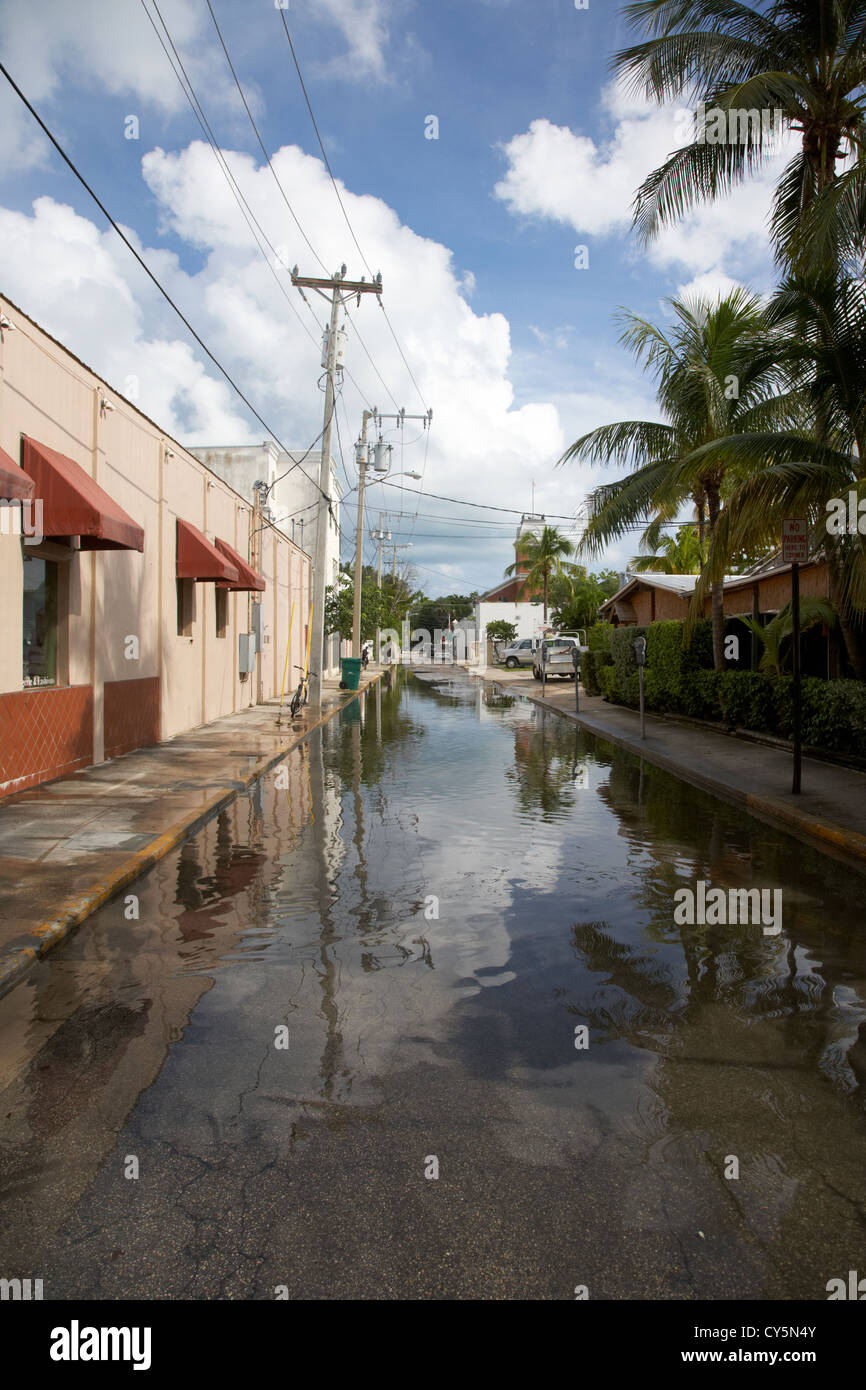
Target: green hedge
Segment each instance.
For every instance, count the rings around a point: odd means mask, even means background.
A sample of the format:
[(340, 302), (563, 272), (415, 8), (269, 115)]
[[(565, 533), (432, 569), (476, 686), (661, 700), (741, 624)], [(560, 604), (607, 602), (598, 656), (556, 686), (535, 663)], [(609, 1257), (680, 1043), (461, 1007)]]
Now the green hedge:
[[(793, 732), (792, 677), (772, 678), (756, 672), (712, 669), (712, 626), (710, 620), (702, 620), (694, 626), (688, 646), (683, 647), (684, 629), (680, 622), (668, 621), (642, 626), (610, 628), (608, 653), (593, 650), (584, 657), (584, 687), (588, 694), (601, 694), (611, 702), (637, 706), (639, 699), (639, 684), (633, 644), (639, 636), (646, 636), (645, 698), (647, 708), (790, 739)], [(807, 745), (866, 759), (866, 686), (861, 681), (802, 678), (802, 738)]]
[(611, 666), (611, 659), (609, 653), (603, 650), (590, 650), (582, 654), (581, 661), (581, 679), (584, 689), (588, 695), (597, 696), (605, 693), (602, 688), (601, 679), (602, 668)]

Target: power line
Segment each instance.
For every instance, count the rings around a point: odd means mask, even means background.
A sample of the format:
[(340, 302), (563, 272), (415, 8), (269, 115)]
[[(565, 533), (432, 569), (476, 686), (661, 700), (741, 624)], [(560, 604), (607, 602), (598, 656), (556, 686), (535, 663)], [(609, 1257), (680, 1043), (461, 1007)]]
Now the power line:
[[(488, 503), (479, 503), (432, 493), (424, 493), (411, 489), (405, 489), (407, 494), (417, 496), (425, 496), (429, 498), (451, 502), (460, 505), (482, 509), (500, 511), (518, 515), (527, 516), (536, 515), (540, 518), (548, 518), (567, 520), (574, 523), (575, 519), (574, 513), (566, 514), (558, 514), (547, 512), (532, 514), (523, 509), (504, 507)], [(381, 486), (399, 487), (401, 485), (394, 483), (390, 483), (386, 480), (382, 480)]]
[[(284, 10), (280, 7), (279, 12), (306, 104), (328, 174), (348, 229), (359, 254), (371, 277), (376, 278), (358, 240), (342, 199), (316, 120), (287, 23)], [(379, 302), (395, 344), (426, 412), (429, 408), (408, 361), (389, 317), (380, 298)]]
[[(281, 258), (259, 222), (237, 183), (209, 122), (169, 31), (156, 0), (151, 0), (180, 69), (178, 71), (146, 6), (145, 0), (141, 0), (142, 6), (199, 124), (248, 226), (259, 251), (285, 299), (306, 334), (318, 349), (318, 344), (304, 323), (291, 297), (277, 275), (263, 248), (253, 227), (253, 223), (272, 252), (276, 261), (283, 265)], [(300, 466), (319, 440), (320, 435), (301, 458), (292, 467)], [(318, 488), (318, 482), (305, 469), (300, 468), (306, 478)]]
[[(75, 164), (67, 154), (13, 78), (4, 64), (0, 61), (0, 71), (39, 125), (66, 164), (99, 208), (113, 229), (123, 242), (159, 292), (177, 315), (195, 340), (250, 412), (272, 438), (287, 452), (278, 435), (260, 414), (201, 337), (130, 241)], [(322, 497), (326, 496), (319, 487)]]
[(279, 191), (303, 239), (323, 270), (327, 273), (324, 263), (309, 240), (296, 214), (274, 169), (269, 155), (262, 139), (240, 83), (210, 1), (206, 0), (207, 6), (237, 88), (262, 152)]

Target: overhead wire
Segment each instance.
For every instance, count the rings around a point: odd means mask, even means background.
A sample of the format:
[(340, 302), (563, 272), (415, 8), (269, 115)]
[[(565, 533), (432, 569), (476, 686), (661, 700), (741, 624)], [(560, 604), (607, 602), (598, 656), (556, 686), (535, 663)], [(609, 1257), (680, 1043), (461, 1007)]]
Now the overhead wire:
[(211, 4), (211, 0), (205, 0), (221, 45), (242, 101), (265, 159), (279, 191), (304, 241), (315, 259), (327, 275), (326, 267), (310, 241), (299, 220), (272, 163), (245, 95)]
[[(332, 186), (351, 237), (371, 278), (376, 278), (356, 235), (344, 203), (323, 142), (308, 93), (292, 38), (286, 21), (284, 9), (278, 6), (283, 27), (313, 127)], [(429, 408), (412, 370), (398, 337), (380, 297), (377, 298), (396, 346), (425, 410)]]
[[(288, 452), (277, 434), (255, 407), (198, 333), (186, 316), (126, 235), (70, 157), (65, 151), (22, 90), (14, 80), (5, 65), (0, 60), (0, 71), (24, 104), (66, 164), (98, 207), (109, 223), (159, 292), (184, 324), (191, 335), (257, 421), (284, 451)], [(326, 496), (319, 487), (322, 497)]]

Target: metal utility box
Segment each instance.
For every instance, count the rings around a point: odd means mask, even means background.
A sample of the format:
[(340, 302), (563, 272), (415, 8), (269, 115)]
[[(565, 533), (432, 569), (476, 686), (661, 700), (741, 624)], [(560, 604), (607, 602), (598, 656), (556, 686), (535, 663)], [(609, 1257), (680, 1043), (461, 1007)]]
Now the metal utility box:
[(254, 670), (257, 647), (255, 632), (239, 633), (239, 674), (251, 674)]

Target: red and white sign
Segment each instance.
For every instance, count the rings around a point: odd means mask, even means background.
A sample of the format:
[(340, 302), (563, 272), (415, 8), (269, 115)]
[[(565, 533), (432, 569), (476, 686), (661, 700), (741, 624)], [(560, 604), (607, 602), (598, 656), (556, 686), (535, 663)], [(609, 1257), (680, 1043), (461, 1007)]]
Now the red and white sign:
[(804, 519), (788, 519), (782, 521), (782, 557), (783, 563), (807, 563), (809, 556), (809, 546), (808, 521)]

